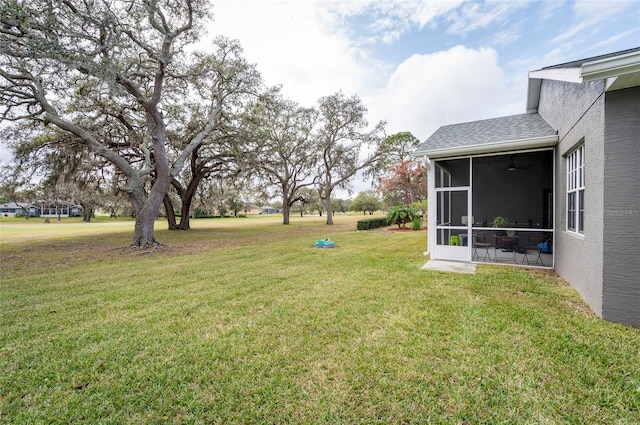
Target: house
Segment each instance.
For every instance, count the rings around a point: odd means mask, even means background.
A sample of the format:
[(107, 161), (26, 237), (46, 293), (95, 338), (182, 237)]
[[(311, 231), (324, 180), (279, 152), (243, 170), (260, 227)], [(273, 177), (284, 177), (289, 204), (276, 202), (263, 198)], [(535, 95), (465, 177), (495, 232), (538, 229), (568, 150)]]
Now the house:
[[(416, 155), (424, 158), (429, 170), (429, 211), (428, 244), (432, 260), (526, 264), (552, 268), (577, 290), (594, 311), (606, 320), (640, 326), (640, 136), (640, 47), (540, 69), (529, 73), (526, 113), (441, 127), (417, 148)], [(507, 218), (504, 228), (493, 227), (497, 217)]]
[(63, 201), (56, 201), (52, 202), (48, 201), (40, 201), (36, 203), (39, 210), (39, 216), (50, 218), (55, 217), (77, 217), (82, 216), (82, 207), (69, 202)]
[(261, 211), (260, 214), (263, 214), (268, 215), (277, 213), (278, 211), (277, 209), (271, 206), (265, 206), (261, 207)]
[(262, 214), (262, 209), (261, 207), (254, 204), (249, 203), (245, 205), (244, 210), (244, 214), (249, 215), (257, 215)]
[(40, 211), (36, 206), (25, 203), (21, 205), (13, 202), (0, 205), (0, 213), (2, 217), (7, 217), (24, 216), (28, 213), (31, 217), (39, 216)]

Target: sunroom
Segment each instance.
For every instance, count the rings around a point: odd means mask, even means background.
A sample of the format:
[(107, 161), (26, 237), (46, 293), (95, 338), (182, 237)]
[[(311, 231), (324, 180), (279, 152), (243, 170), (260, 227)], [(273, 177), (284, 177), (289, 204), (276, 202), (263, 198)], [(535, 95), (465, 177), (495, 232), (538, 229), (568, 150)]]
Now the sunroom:
[(418, 148), (417, 154), (424, 157), (429, 170), (429, 209), (428, 242), (431, 259), (485, 263), (499, 263), (548, 267), (553, 267), (554, 213), (554, 148), (558, 140), (557, 134), (539, 115), (534, 113), (446, 126), (439, 129)]

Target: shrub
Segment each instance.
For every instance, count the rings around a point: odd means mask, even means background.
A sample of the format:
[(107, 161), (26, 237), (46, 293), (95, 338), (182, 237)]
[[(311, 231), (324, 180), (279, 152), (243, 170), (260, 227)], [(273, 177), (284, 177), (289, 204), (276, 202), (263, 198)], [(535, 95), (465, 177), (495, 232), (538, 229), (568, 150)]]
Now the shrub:
[(357, 223), (357, 230), (366, 230), (383, 227), (387, 225), (387, 221), (386, 218), (382, 218), (372, 218), (360, 220)]
[(401, 205), (393, 207), (388, 211), (386, 219), (387, 223), (390, 224), (394, 223), (398, 225), (398, 228), (405, 228), (407, 223), (412, 222), (415, 220), (420, 220), (420, 217), (417, 213), (413, 207), (406, 205)]

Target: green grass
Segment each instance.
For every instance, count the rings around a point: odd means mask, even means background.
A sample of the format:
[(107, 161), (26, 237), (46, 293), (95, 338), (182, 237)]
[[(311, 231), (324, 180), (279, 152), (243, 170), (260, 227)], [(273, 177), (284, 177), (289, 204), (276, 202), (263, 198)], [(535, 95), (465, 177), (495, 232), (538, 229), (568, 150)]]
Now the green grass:
[[(382, 230), (355, 232), (355, 217), (336, 217), (336, 226), (325, 226), (321, 219), (292, 217), (292, 225), (282, 227), (277, 218), (194, 220), (192, 232), (157, 231), (157, 238), (169, 246), (146, 255), (127, 248), (133, 224), (129, 220), (97, 223), (0, 221), (0, 255), (0, 423), (253, 423), (616, 424), (640, 423), (640, 330), (605, 322), (590, 314), (577, 294), (552, 273), (504, 267), (481, 266), (475, 276), (423, 271), (424, 232), (393, 233)], [(337, 242), (336, 249), (314, 249), (313, 242), (326, 236)]]

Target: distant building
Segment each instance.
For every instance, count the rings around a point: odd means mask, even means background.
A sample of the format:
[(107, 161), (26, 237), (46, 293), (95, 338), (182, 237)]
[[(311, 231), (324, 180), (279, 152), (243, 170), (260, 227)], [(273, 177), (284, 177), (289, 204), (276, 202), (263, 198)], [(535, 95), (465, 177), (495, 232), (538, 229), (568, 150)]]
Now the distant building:
[(13, 202), (0, 205), (0, 214), (4, 217), (26, 216), (27, 214), (31, 217), (45, 217), (49, 218), (56, 217), (78, 217), (82, 215), (82, 207), (69, 202), (61, 201), (52, 202), (46, 201), (38, 201), (32, 204), (26, 203), (17, 203)]
[(262, 208), (261, 206), (261, 210), (260, 214), (274, 214), (278, 212), (279, 211), (275, 208), (270, 206), (263, 206)]
[(68, 202), (62, 201), (49, 202), (45, 201), (40, 201), (37, 203), (40, 209), (40, 216), (45, 217), (78, 217), (82, 215), (82, 207)]
[(21, 216), (26, 216), (27, 214), (32, 217), (36, 217), (39, 216), (39, 207), (25, 203), (21, 205), (13, 202), (0, 205), (0, 213), (2, 217), (15, 217), (16, 215)]

